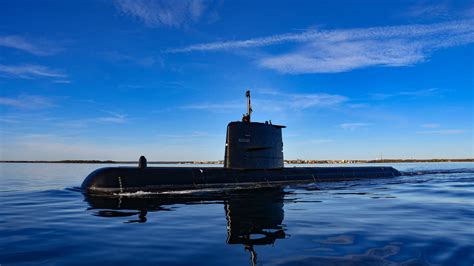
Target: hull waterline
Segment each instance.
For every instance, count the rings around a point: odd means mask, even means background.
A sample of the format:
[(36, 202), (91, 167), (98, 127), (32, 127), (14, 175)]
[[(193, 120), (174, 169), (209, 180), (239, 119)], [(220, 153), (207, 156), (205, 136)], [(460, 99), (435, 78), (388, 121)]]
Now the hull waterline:
[(233, 169), (213, 167), (147, 167), (143, 168), (135, 167), (108, 167), (98, 169), (87, 176), (81, 187), (88, 192), (106, 194), (143, 191), (163, 191), (214, 188), (247, 188), (280, 186), (288, 184), (303, 183), (344, 181), (371, 178), (384, 178), (400, 176), (400, 172), (391, 167), (302, 167), (271, 169)]

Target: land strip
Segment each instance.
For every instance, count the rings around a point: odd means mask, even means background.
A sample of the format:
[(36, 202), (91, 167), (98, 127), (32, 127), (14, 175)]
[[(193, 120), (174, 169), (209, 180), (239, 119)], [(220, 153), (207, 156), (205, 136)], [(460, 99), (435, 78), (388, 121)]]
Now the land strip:
[[(299, 159), (293, 160), (284, 160), (285, 164), (353, 164), (376, 163), (428, 163), (451, 162), (474, 162), (474, 158), (467, 158), (463, 159), (399, 159), (365, 160), (303, 160)], [(87, 164), (137, 164), (137, 161), (125, 161), (103, 160), (59, 160), (55, 161), (45, 160), (0, 160), (0, 163), (64, 163)], [(148, 164), (223, 164), (222, 160), (217, 161), (149, 161)]]

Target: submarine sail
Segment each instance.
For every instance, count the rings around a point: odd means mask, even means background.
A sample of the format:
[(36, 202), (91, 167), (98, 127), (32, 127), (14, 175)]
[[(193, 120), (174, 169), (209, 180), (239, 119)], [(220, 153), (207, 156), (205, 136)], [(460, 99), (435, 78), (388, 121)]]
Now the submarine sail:
[(247, 103), (247, 112), (243, 117), (241, 122), (230, 122), (227, 127), (226, 142), (224, 164), (224, 168), (239, 169), (276, 169), (284, 167), (283, 151), (282, 130), (286, 126), (274, 125), (268, 122), (263, 123), (251, 122), (251, 114), (253, 111), (251, 106), (250, 91), (246, 91)]

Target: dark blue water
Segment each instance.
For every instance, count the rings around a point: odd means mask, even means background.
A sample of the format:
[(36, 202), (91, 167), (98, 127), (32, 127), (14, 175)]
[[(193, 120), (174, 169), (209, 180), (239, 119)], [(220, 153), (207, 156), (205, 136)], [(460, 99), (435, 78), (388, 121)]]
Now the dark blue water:
[(394, 178), (348, 182), (309, 184), (278, 189), (230, 191), (193, 191), (163, 194), (150, 194), (142, 193), (118, 195), (110, 198), (89, 197), (76, 190), (84, 177), (99, 165), (65, 164), (0, 164), (0, 265), (73, 265), (94, 264), (117, 265), (142, 264), (173, 265), (300, 265), (474, 265), (474, 163), (445, 163), (440, 164), (393, 164), (394, 167), (411, 175)]

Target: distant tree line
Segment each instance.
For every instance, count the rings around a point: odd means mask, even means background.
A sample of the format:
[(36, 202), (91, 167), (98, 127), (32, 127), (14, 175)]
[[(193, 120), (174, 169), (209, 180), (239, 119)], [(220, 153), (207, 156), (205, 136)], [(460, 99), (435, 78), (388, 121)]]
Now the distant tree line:
[[(464, 159), (394, 159), (372, 160), (304, 160), (300, 159), (292, 160), (285, 160), (284, 162), (287, 164), (343, 164), (366, 163), (413, 163), (436, 162), (474, 162), (474, 158), (466, 158)], [(137, 164), (137, 161), (124, 161), (102, 160), (59, 160), (55, 161), (41, 160), (0, 160), (0, 163), (66, 163), (89, 164)], [(217, 161), (153, 161), (147, 163), (149, 164), (223, 164), (222, 159)]]

